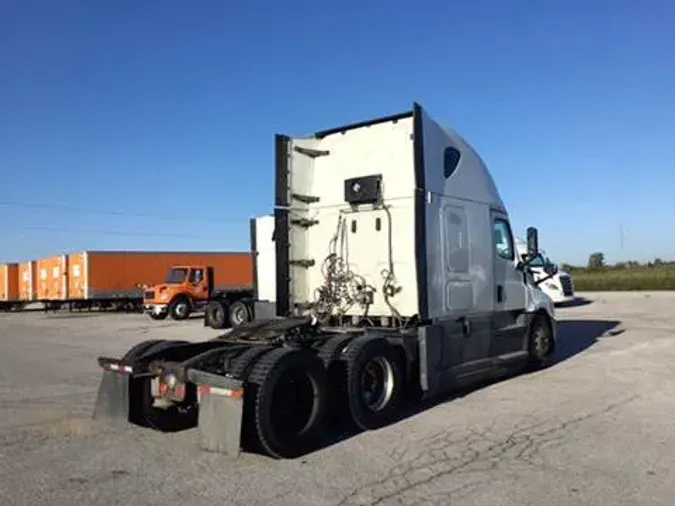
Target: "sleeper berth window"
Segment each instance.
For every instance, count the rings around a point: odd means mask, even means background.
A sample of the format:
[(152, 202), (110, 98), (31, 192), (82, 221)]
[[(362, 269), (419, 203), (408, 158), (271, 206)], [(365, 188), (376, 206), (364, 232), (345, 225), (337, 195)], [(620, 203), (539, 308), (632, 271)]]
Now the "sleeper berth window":
[(453, 147), (447, 147), (444, 151), (444, 175), (446, 179), (452, 175), (455, 171), (459, 163), (461, 155), (457, 149)]

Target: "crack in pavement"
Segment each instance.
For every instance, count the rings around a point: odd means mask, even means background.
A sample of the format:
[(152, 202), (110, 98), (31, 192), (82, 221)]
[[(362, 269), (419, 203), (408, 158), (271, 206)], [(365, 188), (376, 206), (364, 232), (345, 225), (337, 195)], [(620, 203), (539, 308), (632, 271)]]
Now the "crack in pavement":
[(436, 492), (415, 496), (414, 492), (423, 486), (432, 484), (441, 478), (461, 475), (465, 477), (481, 473), (489, 473), (505, 462), (514, 463), (523, 463), (528, 466), (543, 466), (532, 460), (543, 447), (560, 443), (563, 439), (565, 430), (630, 403), (643, 395), (636, 394), (617, 402), (546, 428), (549, 421), (543, 421), (517, 428), (504, 437), (496, 438), (491, 437), (496, 421), (484, 431), (470, 430), (460, 436), (438, 433), (417, 444), (422, 448), (415, 452), (394, 450), (393, 454), (397, 456), (399, 461), (384, 478), (370, 482), (356, 489), (342, 499), (336, 506), (377, 506), (385, 503), (409, 506), (448, 504), (452, 495), (457, 497), (470, 491), (475, 491), (486, 479), (444, 487), (442, 492)]

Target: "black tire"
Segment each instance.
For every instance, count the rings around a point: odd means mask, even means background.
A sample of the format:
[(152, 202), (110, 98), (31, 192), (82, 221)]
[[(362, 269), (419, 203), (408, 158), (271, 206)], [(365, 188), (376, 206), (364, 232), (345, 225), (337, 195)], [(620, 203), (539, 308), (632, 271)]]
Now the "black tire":
[[(404, 376), (402, 372), (402, 366), (399, 355), (393, 346), (388, 343), (386, 339), (365, 336), (354, 339), (343, 351), (340, 360), (345, 363), (346, 374), (345, 383), (346, 394), (352, 419), (361, 430), (370, 430), (378, 428), (392, 422), (398, 414), (399, 405), (402, 398)], [(370, 394), (364, 390), (363, 381), (367, 378), (374, 379), (374, 394)], [(375, 400), (370, 396), (375, 394)]]
[(328, 394), (329, 398), (327, 415), (331, 423), (351, 422), (351, 417), (345, 381), (347, 368), (345, 362), (339, 359), (341, 354), (344, 349), (355, 337), (351, 335), (339, 335), (330, 338), (318, 346), (318, 351), (317, 355), (323, 362), (327, 372), (328, 380)]
[(149, 313), (150, 318), (154, 320), (159, 321), (166, 319), (168, 315), (168, 312), (162, 313), (149, 312), (148, 315)]
[(326, 369), (328, 369), (335, 364), (342, 351), (354, 337), (349, 335), (341, 335), (332, 337), (323, 343), (318, 347), (318, 356), (324, 363)]
[(255, 346), (246, 350), (234, 359), (226, 372), (236, 378), (243, 381), (247, 380), (257, 360), (259, 360), (263, 355), (278, 347), (269, 345), (270, 346)]
[(252, 320), (252, 313), (249, 305), (242, 301), (236, 301), (230, 304), (229, 311), (229, 321), (232, 329)]
[(188, 344), (191, 342), (184, 340), (157, 340), (157, 342), (151, 346), (145, 349), (140, 356), (144, 356), (150, 354), (158, 353), (180, 345)]
[(254, 442), (260, 451), (274, 458), (294, 458), (310, 451), (318, 444), (321, 426), (326, 410), (327, 399), (325, 370), (321, 361), (313, 352), (307, 349), (277, 348), (260, 357), (250, 373), (247, 385), (252, 395), (245, 397), (245, 428), (252, 432)]
[(187, 319), (190, 315), (192, 311), (191, 303), (189, 298), (184, 296), (180, 296), (173, 299), (169, 305), (168, 312), (172, 319), (178, 321)]
[(214, 329), (223, 329), (227, 326), (228, 320), (228, 307), (222, 301), (211, 301), (207, 306), (205, 310), (205, 325)]
[(145, 351), (158, 344), (167, 341), (165, 340), (159, 339), (157, 340), (149, 340), (143, 341), (135, 345), (131, 348), (122, 356), (121, 361), (130, 361), (135, 359), (143, 355)]
[(554, 344), (551, 326), (548, 318), (541, 314), (536, 314), (531, 323), (528, 336), (528, 368), (534, 370), (543, 368), (547, 366), (554, 349)]
[[(151, 392), (151, 380), (147, 378), (133, 378), (130, 383), (130, 407), (129, 420), (136, 425), (161, 431), (170, 432), (187, 429), (195, 426), (197, 422), (197, 408), (183, 411), (177, 407), (162, 409), (153, 407), (153, 398)], [(144, 355), (158, 353), (183, 344), (187, 345), (188, 341), (171, 340), (156, 340), (155, 342), (149, 341), (140, 344), (136, 350), (132, 349), (135, 359)]]

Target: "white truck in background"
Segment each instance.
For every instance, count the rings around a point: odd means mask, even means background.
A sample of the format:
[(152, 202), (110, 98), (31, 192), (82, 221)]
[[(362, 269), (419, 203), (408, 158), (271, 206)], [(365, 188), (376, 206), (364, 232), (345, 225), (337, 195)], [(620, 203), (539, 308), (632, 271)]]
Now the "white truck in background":
[[(551, 298), (554, 304), (563, 304), (571, 302), (575, 299), (574, 285), (572, 276), (568, 273), (558, 269), (555, 265), (549, 258), (544, 250), (540, 250), (539, 254), (527, 264), (531, 272), (540, 289)], [(527, 243), (518, 238), (516, 241), (518, 253), (522, 257), (527, 256)], [(545, 266), (556, 267), (553, 274), (545, 272)]]

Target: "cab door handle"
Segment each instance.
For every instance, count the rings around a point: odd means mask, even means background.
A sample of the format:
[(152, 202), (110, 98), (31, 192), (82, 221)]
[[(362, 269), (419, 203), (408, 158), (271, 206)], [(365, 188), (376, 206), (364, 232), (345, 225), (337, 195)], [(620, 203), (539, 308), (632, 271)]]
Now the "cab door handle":
[(471, 327), (470, 323), (467, 319), (466, 316), (461, 316), (456, 319), (456, 322), (461, 324), (462, 328), (462, 333), (465, 338), (469, 336), (471, 332)]

